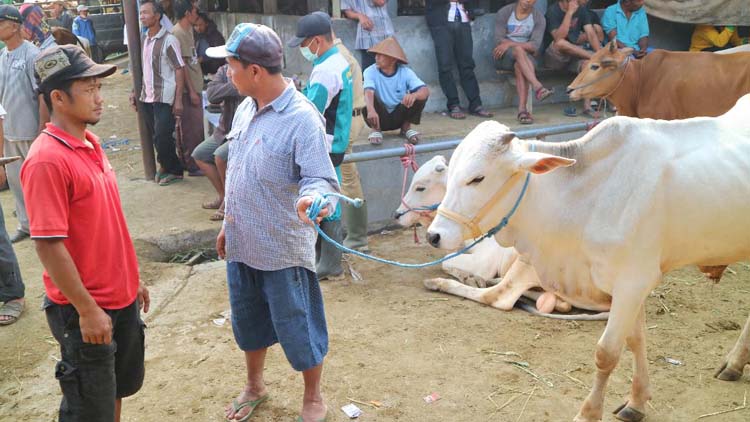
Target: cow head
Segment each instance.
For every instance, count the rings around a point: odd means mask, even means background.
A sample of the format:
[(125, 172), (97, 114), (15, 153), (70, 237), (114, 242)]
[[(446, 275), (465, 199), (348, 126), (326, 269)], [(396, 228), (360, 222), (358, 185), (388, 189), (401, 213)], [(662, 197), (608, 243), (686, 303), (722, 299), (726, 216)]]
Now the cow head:
[(464, 241), (476, 237), (476, 231), (466, 222), (473, 222), (484, 233), (497, 224), (511, 210), (521, 191), (525, 175), (529, 172), (540, 174), (549, 172), (559, 167), (574, 165), (575, 160), (537, 152), (529, 152), (527, 144), (522, 143), (509, 128), (495, 121), (486, 121), (481, 123), (465, 137), (452, 156), (448, 174), (446, 192), (437, 215), (428, 229), (427, 237), (430, 244), (437, 248), (453, 250), (462, 246)]
[(634, 49), (630, 48), (618, 49), (615, 38), (612, 41), (597, 52), (584, 64), (579, 74), (567, 88), (567, 92), (571, 100), (579, 100), (585, 98), (589, 99), (594, 98), (604, 97), (612, 93), (620, 82), (625, 71), (626, 60), (628, 60)]
[(445, 195), (447, 178), (447, 171), (448, 167), (446, 158), (439, 155), (434, 157), (420, 167), (414, 175), (410, 186), (403, 199), (402, 203), (396, 211), (395, 216), (400, 226), (409, 227), (419, 222), (424, 226), (428, 226), (434, 217), (435, 212), (409, 212), (409, 208), (415, 208), (424, 207), (440, 203)]

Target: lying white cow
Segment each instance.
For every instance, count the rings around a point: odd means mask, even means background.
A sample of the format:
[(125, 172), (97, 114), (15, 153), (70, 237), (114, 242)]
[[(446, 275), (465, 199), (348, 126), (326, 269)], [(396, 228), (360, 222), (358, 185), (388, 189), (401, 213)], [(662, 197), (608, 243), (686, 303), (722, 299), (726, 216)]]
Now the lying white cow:
[[(511, 310), (522, 294), (536, 301), (538, 313), (548, 314), (554, 310), (565, 313), (570, 311), (571, 305), (557, 299), (554, 294), (528, 290), (540, 286), (536, 272), (529, 266), (521, 264), (514, 266), (519, 256), (514, 248), (502, 248), (494, 239), (490, 238), (481, 242), (465, 253), (442, 263), (442, 269), (460, 281), (443, 278), (426, 279), (423, 284), (430, 290), (440, 291), (466, 298), (503, 310)], [(419, 223), (427, 228), (435, 216), (435, 211), (419, 210), (431, 205), (441, 203), (446, 191), (448, 164), (444, 156), (435, 156), (420, 167), (415, 174), (400, 206), (396, 211), (397, 220), (402, 227), (409, 227)], [(575, 315), (576, 319), (606, 319), (606, 315), (594, 318)], [(489, 284), (497, 284), (493, 287), (484, 288)]]
[[(644, 303), (647, 296), (659, 284), (665, 272), (688, 265), (724, 265), (750, 258), (750, 153), (750, 95), (744, 95), (728, 113), (714, 118), (703, 117), (671, 121), (617, 117), (606, 120), (580, 139), (563, 143), (523, 142), (497, 122), (482, 122), (463, 140), (452, 157), (446, 195), (427, 234), (431, 245), (445, 249), (457, 249), (478, 230), (487, 230), (507, 215), (519, 196), (526, 176), (531, 173), (528, 189), (506, 228), (494, 236), (501, 246), (515, 247), (524, 262), (534, 266), (544, 289), (581, 308), (611, 308), (606, 328), (596, 346), (595, 359), (597, 370), (592, 389), (574, 420), (580, 422), (601, 421), (606, 382), (617, 364), (625, 344), (634, 352), (634, 369), (630, 396), (617, 413), (618, 420), (637, 421), (644, 417), (646, 403), (651, 397), (646, 357)], [(740, 338), (716, 376), (728, 380), (738, 379), (750, 358), (750, 318)]]

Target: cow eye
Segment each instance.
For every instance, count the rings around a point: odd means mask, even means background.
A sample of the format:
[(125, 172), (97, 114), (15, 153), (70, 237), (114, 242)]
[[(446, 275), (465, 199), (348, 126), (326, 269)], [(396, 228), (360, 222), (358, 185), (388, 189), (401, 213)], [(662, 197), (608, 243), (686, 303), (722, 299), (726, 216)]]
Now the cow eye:
[(418, 187), (414, 190), (417, 192), (421, 192), (425, 191), (425, 187)]
[(484, 176), (477, 176), (468, 183), (468, 185), (478, 184), (480, 183), (484, 180)]
[(600, 67), (599, 65), (593, 64), (590, 67), (590, 69), (595, 71), (599, 69)]

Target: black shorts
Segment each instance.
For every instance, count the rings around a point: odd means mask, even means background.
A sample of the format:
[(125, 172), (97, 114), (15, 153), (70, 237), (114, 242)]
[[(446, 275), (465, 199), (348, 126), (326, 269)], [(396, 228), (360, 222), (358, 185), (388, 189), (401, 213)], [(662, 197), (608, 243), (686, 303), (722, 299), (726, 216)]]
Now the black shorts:
[(135, 394), (142, 386), (145, 372), (144, 363), (144, 326), (137, 301), (123, 309), (105, 311), (112, 319), (113, 339), (110, 344), (104, 345), (84, 343), (81, 336), (78, 313), (72, 305), (57, 305), (46, 299), (45, 310), (48, 323), (52, 333), (61, 346), (61, 361), (55, 366), (55, 377), (59, 381), (63, 395), (59, 413), (59, 422), (112, 422), (114, 418), (115, 400)]

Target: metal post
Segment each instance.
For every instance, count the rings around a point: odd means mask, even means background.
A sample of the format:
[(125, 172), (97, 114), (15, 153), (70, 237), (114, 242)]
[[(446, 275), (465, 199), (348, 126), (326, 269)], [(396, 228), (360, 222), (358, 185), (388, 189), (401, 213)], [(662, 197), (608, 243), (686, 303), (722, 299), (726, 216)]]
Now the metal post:
[[(140, 36), (139, 13), (136, 0), (123, 0), (123, 9), (127, 33), (130, 73), (132, 76), (134, 91), (137, 99), (140, 94), (142, 87), (141, 39)], [(152, 135), (145, 123), (145, 111), (141, 101), (136, 101), (138, 110), (137, 115), (138, 126), (142, 155), (144, 174), (147, 180), (153, 180), (156, 172), (156, 166)]]
[[(528, 129), (522, 129), (515, 132), (519, 138), (536, 138), (559, 134), (589, 130), (597, 121), (584, 122), (564, 124)], [(345, 156), (343, 163), (368, 161), (394, 157), (399, 157), (406, 154), (406, 148), (402, 147), (366, 151), (349, 154)], [(439, 141), (415, 146), (415, 153), (428, 153), (453, 149), (460, 143), (462, 139), (452, 139), (454, 140)]]

